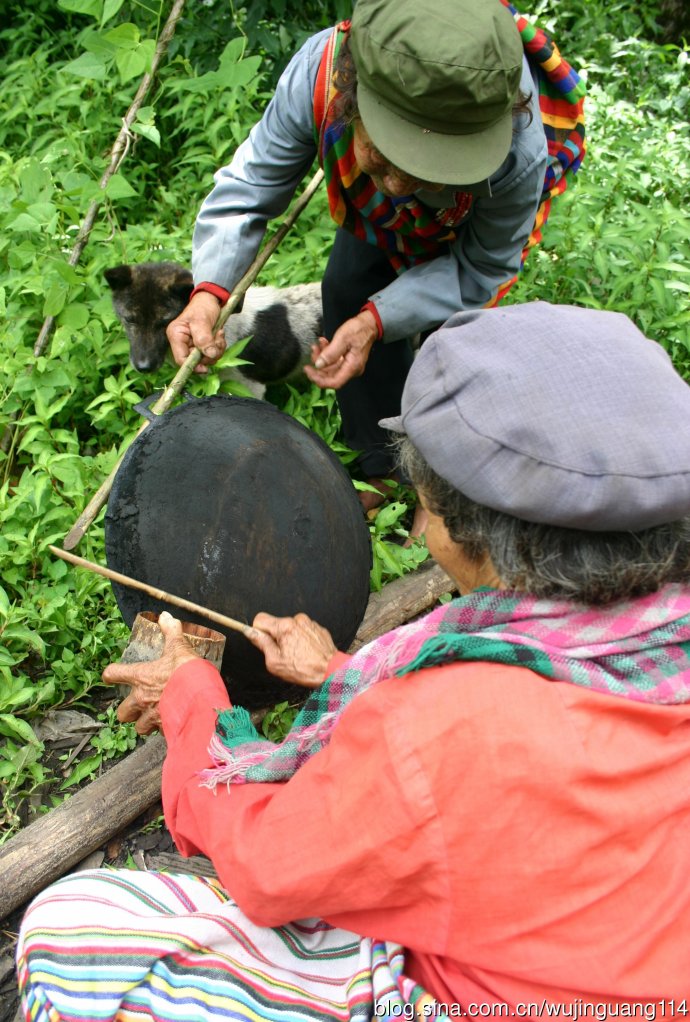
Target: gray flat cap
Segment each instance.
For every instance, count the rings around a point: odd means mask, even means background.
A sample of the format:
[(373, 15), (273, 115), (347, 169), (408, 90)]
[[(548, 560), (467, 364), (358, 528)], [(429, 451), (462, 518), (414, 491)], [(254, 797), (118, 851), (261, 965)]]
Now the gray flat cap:
[(538, 302), (456, 314), (426, 340), (408, 376), (399, 418), (382, 420), (381, 426), (407, 435), (434, 470), (473, 501), (529, 521), (595, 531), (637, 531), (690, 515), (690, 388), (677, 373), (664, 349), (644, 336), (625, 315), (616, 313)]

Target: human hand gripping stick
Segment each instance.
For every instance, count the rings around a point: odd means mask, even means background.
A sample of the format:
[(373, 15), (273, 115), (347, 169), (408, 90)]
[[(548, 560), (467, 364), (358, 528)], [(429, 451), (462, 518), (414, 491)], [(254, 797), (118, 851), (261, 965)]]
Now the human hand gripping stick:
[(167, 326), (167, 335), (174, 361), (179, 365), (183, 365), (190, 352), (197, 347), (204, 355), (194, 371), (201, 374), (208, 374), (208, 367), (220, 358), (226, 347), (226, 341), (222, 329), (214, 334), (213, 328), (218, 319), (221, 304), (220, 300), (208, 292), (198, 292), (178, 317)]

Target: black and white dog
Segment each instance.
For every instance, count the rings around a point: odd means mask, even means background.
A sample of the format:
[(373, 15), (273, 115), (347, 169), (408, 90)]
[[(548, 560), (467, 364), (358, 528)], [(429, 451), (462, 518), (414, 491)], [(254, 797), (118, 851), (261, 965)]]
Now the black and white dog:
[[(301, 368), (309, 360), (311, 347), (322, 333), (321, 286), (317, 282), (284, 288), (249, 287), (241, 311), (230, 316), (224, 330), (228, 346), (245, 337), (251, 337), (240, 356), (249, 363), (230, 372), (243, 383), (258, 397), (262, 397), (267, 383), (302, 378)], [(105, 278), (111, 289), (115, 312), (122, 323), (130, 344), (130, 361), (134, 368), (143, 373), (154, 371), (162, 366), (169, 348), (166, 333), (166, 326), (180, 314), (187, 304), (193, 287), (191, 271), (180, 265), (172, 262), (149, 262), (138, 264), (116, 266), (105, 271)]]

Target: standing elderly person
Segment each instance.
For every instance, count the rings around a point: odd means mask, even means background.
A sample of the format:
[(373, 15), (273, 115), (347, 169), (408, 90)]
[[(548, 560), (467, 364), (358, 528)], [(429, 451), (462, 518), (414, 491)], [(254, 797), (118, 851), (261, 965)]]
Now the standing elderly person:
[(162, 782), (165, 817), (182, 854), (207, 853), (223, 886), (188, 876), (96, 871), (51, 886), (28, 910), (19, 940), (19, 973), (26, 1019), (364, 1019), (432, 1014), (446, 1004), (453, 1014), (536, 1016), (555, 1005), (571, 1016), (639, 1015), (681, 1019), (688, 1011), (690, 944), (690, 392), (662, 350), (621, 314), (537, 304), (458, 314), (426, 342), (407, 379), (400, 419), (386, 425), (405, 434), (401, 459), (429, 512), (428, 544), (436, 559), (456, 580), (463, 596), (347, 657), (336, 652), (327, 632), (309, 619), (256, 616), (254, 641), (279, 677), (317, 687), (281, 746), (249, 738), (241, 710), (231, 710), (218, 672), (191, 653), (177, 623), (165, 615), (166, 653), (155, 665), (110, 665), (104, 677), (135, 686), (120, 711), (146, 731), (159, 714), (169, 747)]
[(304, 370), (316, 385), (337, 388), (345, 443), (360, 453), (360, 471), (373, 483), (391, 475), (394, 461), (378, 419), (398, 414), (403, 385), (412, 360), (410, 336), (430, 331), (457, 311), (496, 304), (513, 284), (528, 246), (539, 240), (552, 198), (566, 187), (566, 170), (576, 171), (583, 155), (583, 85), (549, 39), (503, 0), (357, 0), (352, 20), (311, 37), (288, 66), (265, 113), (228, 166), (217, 172), (215, 187), (202, 206), (194, 232), (193, 269), (196, 286), (189, 305), (167, 330), (174, 358), (180, 365), (194, 345), (205, 353), (204, 364), (220, 356), (225, 342), (211, 333), (221, 305), (255, 257), (268, 220), (283, 211), (316, 156), (324, 170), (336, 235), (322, 284), (325, 340), (313, 351), (315, 365)]

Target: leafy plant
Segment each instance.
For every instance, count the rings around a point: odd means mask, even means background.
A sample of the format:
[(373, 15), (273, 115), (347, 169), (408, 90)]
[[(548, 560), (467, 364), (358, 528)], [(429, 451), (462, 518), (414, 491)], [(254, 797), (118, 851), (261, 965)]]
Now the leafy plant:
[(428, 558), (428, 551), (422, 540), (415, 540), (408, 546), (404, 546), (399, 543), (392, 542), (387, 537), (394, 535), (405, 541), (409, 536), (408, 530), (402, 524), (403, 517), (407, 515), (410, 509), (408, 504), (401, 501), (395, 501), (386, 504), (376, 511), (370, 525), (373, 559), (371, 582), (373, 591), (379, 591), (385, 582), (402, 575), (416, 568)]
[(298, 706), (292, 706), (287, 702), (281, 702), (265, 714), (262, 721), (261, 726), (262, 733), (268, 740), (276, 743), (281, 741), (288, 733), (297, 715), (299, 708)]

